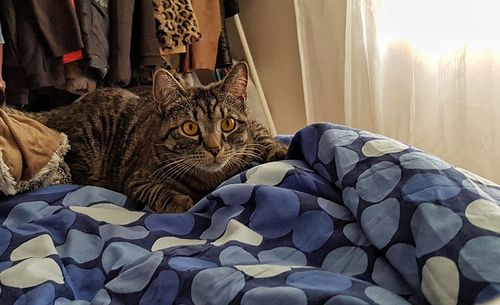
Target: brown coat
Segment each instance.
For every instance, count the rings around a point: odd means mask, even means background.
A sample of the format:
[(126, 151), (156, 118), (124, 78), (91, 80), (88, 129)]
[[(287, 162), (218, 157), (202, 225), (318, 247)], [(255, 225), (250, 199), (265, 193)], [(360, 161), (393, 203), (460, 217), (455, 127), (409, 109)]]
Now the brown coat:
[(191, 0), (194, 12), (196, 15), (202, 35), (202, 39), (189, 45), (187, 55), (184, 64), (184, 70), (188, 72), (197, 69), (204, 69), (213, 70), (215, 69), (219, 39), (222, 27), (221, 22), (221, 15), (220, 4), (218, 0)]

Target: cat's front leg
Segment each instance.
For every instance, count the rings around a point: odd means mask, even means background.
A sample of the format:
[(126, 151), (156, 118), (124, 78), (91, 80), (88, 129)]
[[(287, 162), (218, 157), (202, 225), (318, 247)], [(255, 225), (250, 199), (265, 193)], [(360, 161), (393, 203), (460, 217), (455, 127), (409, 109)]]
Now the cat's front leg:
[(253, 120), (254, 140), (256, 144), (258, 144), (262, 161), (267, 162), (282, 160), (287, 156), (288, 146), (277, 141), (273, 138), (268, 130), (261, 124)]
[(182, 194), (176, 191), (170, 190), (166, 190), (162, 192), (164, 193), (157, 194), (157, 198), (152, 200), (148, 205), (153, 210), (158, 213), (183, 213), (190, 209), (194, 204), (193, 199), (187, 195)]
[(130, 179), (130, 183), (128, 185), (128, 195), (133, 199), (147, 206), (158, 213), (184, 213), (194, 205), (194, 200), (189, 196), (169, 188), (166, 184), (158, 182), (141, 174), (139, 174)]
[(158, 213), (181, 213), (185, 212), (193, 206), (194, 202), (192, 198), (187, 195), (178, 192), (174, 190), (166, 189), (164, 184), (156, 184), (151, 186), (147, 192), (146, 196), (147, 198), (144, 202), (153, 210)]
[(277, 142), (273, 140), (272, 143), (267, 143), (266, 152), (264, 157), (266, 163), (267, 162), (276, 161), (285, 159), (287, 155), (288, 147), (285, 145), (281, 143)]

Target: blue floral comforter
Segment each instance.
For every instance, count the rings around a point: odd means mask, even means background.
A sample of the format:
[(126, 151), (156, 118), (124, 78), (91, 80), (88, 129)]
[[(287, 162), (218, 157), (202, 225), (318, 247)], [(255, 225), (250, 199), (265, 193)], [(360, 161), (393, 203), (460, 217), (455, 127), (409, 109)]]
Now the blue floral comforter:
[(146, 211), (134, 211), (134, 205), (123, 195), (96, 187), (67, 185), (49, 187), (10, 198), (0, 204), (0, 305), (29, 305), (187, 304), (301, 305), (322, 304), (493, 304), (500, 296), (500, 187), (416, 149), (385, 137), (332, 124), (318, 124), (306, 127), (294, 136), (289, 149), (289, 160), (259, 165), (228, 180), (186, 214), (153, 214)]

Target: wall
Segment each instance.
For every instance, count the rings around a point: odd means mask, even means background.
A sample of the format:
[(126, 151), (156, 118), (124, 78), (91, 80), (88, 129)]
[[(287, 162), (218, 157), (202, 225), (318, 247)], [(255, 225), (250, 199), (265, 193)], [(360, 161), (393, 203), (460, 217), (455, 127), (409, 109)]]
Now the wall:
[[(306, 120), (297, 37), (297, 31), (293, 0), (239, 0), (240, 12), (239, 16), (244, 29), (265, 95), (278, 133), (293, 133), (305, 126)], [(232, 17), (227, 24), (232, 56), (237, 59), (244, 59), (244, 54), (235, 27)]]

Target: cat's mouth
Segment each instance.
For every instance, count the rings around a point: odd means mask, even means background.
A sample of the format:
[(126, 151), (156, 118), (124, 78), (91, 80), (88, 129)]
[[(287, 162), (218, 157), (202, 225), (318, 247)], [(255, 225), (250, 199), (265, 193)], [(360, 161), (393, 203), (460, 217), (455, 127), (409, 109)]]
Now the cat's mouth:
[(207, 172), (214, 173), (222, 170), (227, 164), (229, 160), (227, 153), (227, 152), (223, 151), (219, 151), (217, 154), (205, 152), (203, 163), (199, 164), (199, 168)]

